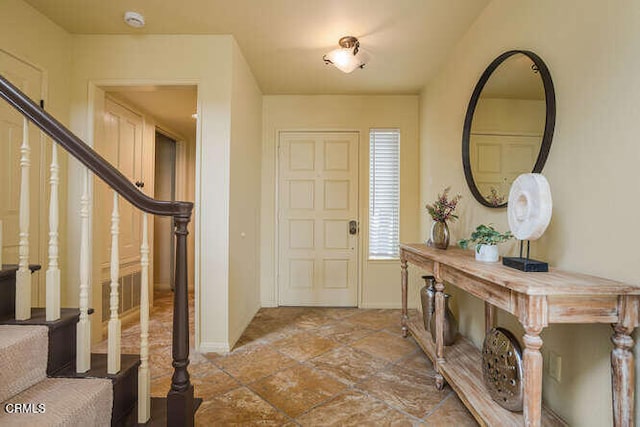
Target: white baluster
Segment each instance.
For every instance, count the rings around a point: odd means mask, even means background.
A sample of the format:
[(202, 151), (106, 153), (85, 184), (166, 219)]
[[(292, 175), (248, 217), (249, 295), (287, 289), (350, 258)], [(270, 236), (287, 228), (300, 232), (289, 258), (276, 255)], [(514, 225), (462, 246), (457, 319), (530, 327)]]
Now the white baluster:
[(138, 423), (143, 424), (147, 422), (150, 418), (150, 372), (148, 364), (148, 353), (149, 305), (149, 255), (148, 230), (148, 223), (147, 214), (143, 212), (143, 224), (141, 250), (141, 275), (140, 318), (140, 355), (141, 363), (138, 372)]
[(110, 272), (110, 319), (108, 323), (108, 365), (107, 372), (110, 374), (117, 374), (120, 370), (121, 328), (121, 322), (118, 316), (119, 298), (118, 286), (119, 274), (119, 224), (118, 195), (114, 190), (113, 199), (113, 208), (111, 222), (111, 236), (112, 240), (111, 245)]
[(59, 219), (59, 201), (58, 197), (59, 177), (59, 170), (57, 150), (57, 143), (52, 143), (52, 159), (50, 167), (50, 195), (49, 218), (49, 228), (48, 267), (46, 273), (46, 321), (53, 321), (60, 318), (60, 272), (58, 263), (59, 251), (58, 229)]
[(31, 273), (29, 269), (29, 226), (30, 208), (29, 204), (30, 194), (29, 184), (30, 166), (30, 151), (28, 131), (28, 121), (25, 117), (23, 120), (23, 136), (21, 148), (20, 147), (21, 155), (20, 163), (21, 169), (21, 178), (19, 216), (19, 266), (16, 276), (16, 290), (15, 315), (17, 320), (25, 320), (31, 318)]
[(79, 373), (87, 372), (90, 368), (91, 362), (90, 357), (91, 329), (88, 315), (89, 301), (89, 289), (90, 285), (89, 280), (89, 211), (89, 174), (88, 169), (85, 169), (84, 180), (84, 187), (81, 199), (80, 217), (81, 221), (80, 263), (80, 288), (79, 301), (80, 317), (77, 326), (76, 370)]

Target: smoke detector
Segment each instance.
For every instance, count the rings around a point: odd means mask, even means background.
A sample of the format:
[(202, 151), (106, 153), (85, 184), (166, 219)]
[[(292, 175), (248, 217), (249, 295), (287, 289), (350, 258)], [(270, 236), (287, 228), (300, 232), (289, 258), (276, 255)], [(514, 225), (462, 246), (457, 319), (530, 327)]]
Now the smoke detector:
[(140, 28), (144, 26), (145, 22), (144, 17), (140, 14), (136, 12), (131, 11), (127, 11), (124, 15), (124, 22), (128, 25), (134, 28)]

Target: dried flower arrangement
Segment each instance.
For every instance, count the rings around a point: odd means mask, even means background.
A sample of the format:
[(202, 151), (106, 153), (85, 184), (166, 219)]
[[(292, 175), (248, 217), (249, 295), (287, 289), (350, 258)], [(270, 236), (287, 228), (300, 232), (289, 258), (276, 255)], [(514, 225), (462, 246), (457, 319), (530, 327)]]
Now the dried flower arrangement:
[(447, 186), (441, 194), (438, 194), (438, 197), (434, 203), (426, 205), (426, 209), (434, 221), (440, 222), (453, 221), (459, 217), (453, 213), (454, 212), (462, 196), (458, 194), (449, 200), (448, 194), (451, 188)]
[(506, 199), (506, 196), (504, 195), (499, 194), (497, 189), (495, 187), (491, 187), (490, 192), (490, 194), (486, 195), (485, 198), (492, 206), (496, 207), (501, 205), (505, 203)]

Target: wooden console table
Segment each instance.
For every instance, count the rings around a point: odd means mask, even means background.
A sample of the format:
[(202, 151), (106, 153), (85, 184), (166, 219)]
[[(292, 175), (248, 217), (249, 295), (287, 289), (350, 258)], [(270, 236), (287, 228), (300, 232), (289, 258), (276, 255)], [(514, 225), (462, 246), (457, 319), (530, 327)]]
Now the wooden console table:
[[(551, 269), (548, 273), (526, 273), (495, 263), (476, 262), (472, 251), (464, 251), (458, 248), (443, 250), (428, 247), (423, 244), (400, 244), (403, 336), (411, 334), (434, 363), (437, 373), (436, 386), (442, 388), (446, 380), (469, 409), (480, 424), (492, 426), (520, 425), (533, 426), (564, 424), (562, 420), (541, 405), (543, 359), (540, 350), (543, 342), (540, 336), (542, 329), (552, 323), (610, 323), (614, 331), (612, 338), (614, 346), (611, 355), (614, 426), (634, 426), (634, 391), (635, 387), (633, 341), (630, 335), (639, 324), (640, 287), (587, 275)], [(524, 413), (514, 413), (503, 408), (491, 399), (483, 384), (480, 351), (466, 338), (460, 336), (452, 346), (444, 347), (442, 322), (444, 311), (444, 296), (445, 281), (485, 301), (485, 326), (487, 331), (494, 326), (497, 307), (515, 316), (525, 328), (523, 357), (524, 371)], [(436, 339), (434, 343), (417, 315), (410, 317), (407, 309), (408, 263), (433, 273), (436, 279)]]

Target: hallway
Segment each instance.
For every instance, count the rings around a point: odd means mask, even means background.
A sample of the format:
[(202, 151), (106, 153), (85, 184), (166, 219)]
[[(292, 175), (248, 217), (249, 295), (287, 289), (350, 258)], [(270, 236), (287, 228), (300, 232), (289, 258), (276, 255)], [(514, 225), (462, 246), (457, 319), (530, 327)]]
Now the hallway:
[[(278, 307), (260, 309), (232, 352), (226, 355), (191, 353), (190, 373), (196, 396), (204, 399), (196, 415), (196, 425), (284, 425), (289, 426), (372, 425), (476, 426), (475, 421), (448, 385), (441, 393), (435, 389), (432, 364), (411, 338), (403, 339), (399, 332), (399, 310), (373, 310), (333, 308)], [(171, 376), (171, 293), (156, 294), (150, 322), (150, 360), (153, 396), (165, 396), (170, 386)], [(122, 353), (139, 353), (139, 325), (122, 329)], [(106, 352), (106, 340), (93, 347), (93, 351)], [(191, 307), (191, 329), (193, 333), (193, 311)]]

